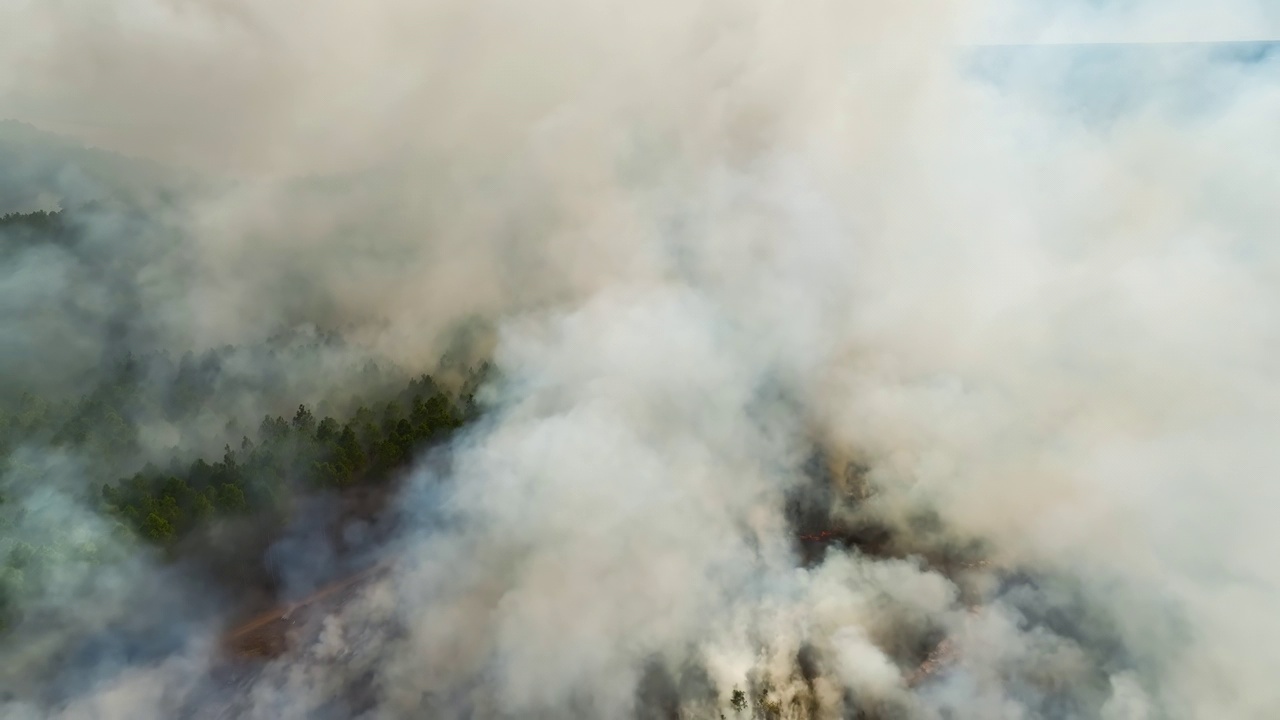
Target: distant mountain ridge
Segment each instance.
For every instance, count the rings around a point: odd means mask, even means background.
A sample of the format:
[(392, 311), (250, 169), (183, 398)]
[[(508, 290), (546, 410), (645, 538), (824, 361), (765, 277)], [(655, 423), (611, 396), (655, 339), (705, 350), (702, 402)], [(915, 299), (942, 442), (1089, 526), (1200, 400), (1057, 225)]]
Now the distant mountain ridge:
[(203, 181), (196, 173), (88, 146), (75, 139), (46, 131), (24, 122), (7, 119), (0, 121), (0, 214), (58, 209), (68, 202), (76, 203), (114, 200), (136, 205), (146, 205), (195, 187)]

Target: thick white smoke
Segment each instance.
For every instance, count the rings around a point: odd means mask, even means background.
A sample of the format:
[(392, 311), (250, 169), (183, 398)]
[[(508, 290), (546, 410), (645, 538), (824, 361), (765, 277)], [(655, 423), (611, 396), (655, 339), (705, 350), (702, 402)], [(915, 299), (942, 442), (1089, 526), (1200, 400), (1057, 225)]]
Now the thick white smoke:
[[(1280, 150), (1280, 56), (1265, 48), (979, 49), (974, 42), (1246, 40), (1280, 32), (1278, 13), (1264, 2), (1099, 4), (755, 2), (235, 2), (47, 2), (6, 6), (0, 18), (0, 111), (80, 135), (107, 147), (238, 176), (231, 190), (208, 193), (183, 208), (202, 271), (175, 311), (198, 342), (213, 344), (267, 327), (292, 292), (279, 278), (294, 274), (366, 345), (405, 364), (425, 358), (446, 323), (469, 311), (500, 317), (496, 362), (503, 376), (487, 421), (456, 444), (446, 481), (424, 464), (402, 509), (422, 522), (400, 544), (396, 573), (329, 620), (319, 640), (269, 668), (248, 690), (213, 692), (206, 705), (266, 718), (353, 714), (352, 684), (365, 688), (369, 717), (619, 717), (679, 709), (688, 716), (998, 718), (1264, 718), (1280, 711), (1271, 671), (1280, 664), (1280, 567), (1272, 558), (1280, 398), (1276, 181), (1269, 162)], [(941, 544), (984, 540), (988, 562), (954, 573), (929, 560), (837, 549), (803, 568), (784, 508), (813, 442), (865, 464), (875, 495), (842, 512), (922, 537), (921, 513), (934, 512)], [(153, 667), (129, 668), (67, 700), (25, 706), (33, 717), (165, 717), (194, 696), (204, 650), (199, 646)], [(947, 638), (932, 675), (916, 676), (919, 638)]]

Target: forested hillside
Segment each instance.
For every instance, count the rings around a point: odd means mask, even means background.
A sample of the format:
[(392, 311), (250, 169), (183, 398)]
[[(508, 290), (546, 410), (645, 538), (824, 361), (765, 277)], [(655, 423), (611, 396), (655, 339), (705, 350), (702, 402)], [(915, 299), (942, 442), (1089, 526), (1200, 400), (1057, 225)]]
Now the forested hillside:
[[(169, 550), (171, 560), (183, 559), (176, 553), (182, 540), (230, 517), (249, 517), (259, 529), (284, 530), (290, 520), (290, 504), (313, 492), (385, 485), (419, 452), (444, 441), (479, 415), (474, 393), (486, 376), (482, 365), (454, 392), (448, 392), (427, 374), (410, 381), (400, 392), (371, 408), (362, 405), (349, 416), (319, 418), (304, 404), (290, 418), (265, 416), (259, 426), (225, 447), (221, 456), (190, 460), (176, 455), (161, 463), (149, 462), (137, 472), (85, 488), (87, 494), (97, 494), (95, 506), (115, 523), (125, 542), (136, 537), (157, 548)], [(39, 485), (40, 467), (23, 465), (22, 449), (33, 446), (61, 450), (97, 464), (89, 466), (86, 482), (95, 482), (110, 468), (122, 468), (137, 455), (137, 426), (129, 421), (131, 392), (125, 379), (75, 403), (53, 404), (27, 394), (18, 407), (1, 416), (5, 485)], [(0, 581), (0, 607), (5, 608), (4, 623), (12, 624), (15, 607), (38, 605), (45, 577), (63, 562), (104, 562), (96, 547), (58, 541), (34, 546), (9, 532), (22, 524), (21, 509), (3, 499), (13, 490), (3, 486), (0, 496), (0, 557), (6, 558)], [(251, 566), (262, 559), (249, 557), (240, 560)], [(203, 548), (187, 545), (185, 551), (198, 554)]]
[[(12, 386), (22, 378), (9, 378), (0, 402), (0, 629), (12, 629), (26, 613), (41, 608), (43, 596), (71, 576), (125, 560), (119, 553), (155, 554), (162, 562), (206, 565), (235, 577), (262, 575), (263, 550), (288, 529), (294, 505), (310, 496), (387, 487), (418, 453), (443, 442), (479, 415), (476, 393), (488, 375), (487, 363), (454, 352), (429, 374), (416, 375), (370, 362), (335, 375), (347, 381), (336, 388), (301, 387), (288, 376), (298, 359), (342, 351), (339, 335), (282, 333), (260, 346), (219, 348), (176, 356), (155, 345), (135, 351), (112, 344), (85, 374), (66, 378), (65, 391)], [(0, 215), (0, 256), (74, 246), (79, 239), (76, 224), (65, 210)], [(42, 487), (97, 514), (114, 539), (42, 526), (39, 503), (31, 502)], [(209, 540), (221, 526), (255, 538), (251, 544)], [(292, 412), (251, 416), (252, 408), (293, 408)]]

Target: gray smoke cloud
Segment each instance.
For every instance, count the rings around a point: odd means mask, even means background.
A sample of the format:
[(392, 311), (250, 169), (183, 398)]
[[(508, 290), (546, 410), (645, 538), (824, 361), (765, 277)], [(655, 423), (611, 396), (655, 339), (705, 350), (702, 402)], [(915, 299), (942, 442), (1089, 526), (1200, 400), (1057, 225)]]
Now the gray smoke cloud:
[[(298, 647), (233, 688), (221, 686), (208, 616), (174, 611), (184, 642), (149, 656), (84, 660), (88, 678), (0, 705), (12, 717), (639, 717), (1172, 718), (1271, 717), (1280, 707), (1270, 671), (1280, 665), (1274, 526), (1277, 412), (1276, 183), (1268, 161), (1280, 148), (1280, 55), (1271, 44), (977, 49), (976, 44), (1239, 41), (1275, 38), (1280, 18), (1268, 3), (921, 3), (909, 7), (835, 2), (399, 2), (53, 2), (6, 4), (0, 24), (0, 111), (99, 145), (218, 177), (174, 201), (170, 219), (183, 239), (181, 287), (159, 284), (140, 306), (168, 303), (159, 334), (208, 348), (305, 320), (340, 328), (359, 354), (413, 367), (435, 358), (447, 327), (472, 314), (496, 319), (496, 383), (485, 419), (440, 456), (423, 458), (397, 508), (408, 529), (384, 550), (392, 568), (340, 605)], [(831, 527), (888, 533), (888, 550), (832, 545), (806, 563), (787, 504), (813, 494)], [(28, 257), (0, 285), (6, 307), (37, 296), (66, 265)], [(805, 466), (816, 443), (837, 471), (814, 481)], [(37, 325), (18, 319), (2, 331), (18, 338)]]

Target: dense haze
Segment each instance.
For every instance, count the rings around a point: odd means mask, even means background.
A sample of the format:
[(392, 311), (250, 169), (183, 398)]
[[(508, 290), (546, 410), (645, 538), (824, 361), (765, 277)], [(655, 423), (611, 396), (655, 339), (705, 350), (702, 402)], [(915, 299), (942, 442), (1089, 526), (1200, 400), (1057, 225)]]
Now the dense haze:
[[(25, 618), (0, 638), (0, 716), (7, 718), (631, 718), (1213, 719), (1280, 717), (1280, 568), (1275, 513), (1280, 504), (1280, 202), (1280, 45), (1280, 6), (1257, 2), (942, 2), (498, 0), (186, 0), (0, 0), (0, 117), (23, 121), (0, 124), (0, 213), (62, 209), (55, 242), (35, 242), (36, 231), (0, 223), (0, 396), (12, 427), (24, 427), (33, 393), (60, 403), (127, 386), (128, 451), (105, 432), (5, 439), (0, 558), (66, 540), (119, 560), (64, 563), (15, 600)], [(153, 548), (100, 510), (99, 486), (155, 460), (247, 450), (258, 419), (305, 403), (340, 418), (421, 372), (447, 373), (483, 355), (495, 369), (475, 396), (480, 416), (380, 470), (402, 479), (382, 513), (392, 531), (359, 536), (359, 558), (386, 565), (282, 655), (227, 680), (219, 636), (240, 607), (239, 590), (172, 548)], [(287, 600), (351, 570), (319, 536), (328, 496), (299, 502), (262, 557)], [(173, 390), (202, 356), (206, 399), (182, 403)]]

